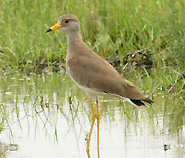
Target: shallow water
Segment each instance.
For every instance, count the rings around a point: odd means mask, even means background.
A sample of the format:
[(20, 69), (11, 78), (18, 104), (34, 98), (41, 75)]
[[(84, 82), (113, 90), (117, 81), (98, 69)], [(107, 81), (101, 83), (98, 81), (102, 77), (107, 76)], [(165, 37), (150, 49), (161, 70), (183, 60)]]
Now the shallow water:
[[(91, 124), (91, 112), (87, 98), (81, 90), (75, 86), (68, 76), (62, 73), (54, 73), (37, 75), (33, 74), (28, 75), (24, 74), (17, 74), (15, 71), (10, 73), (1, 75), (0, 86), (1, 122), (3, 122), (4, 127), (0, 135), (0, 142), (4, 142), (8, 144), (12, 143), (20, 145), (18, 151), (7, 151), (4, 157), (11, 158), (30, 158), (34, 157), (45, 158), (56, 157), (54, 158), (68, 157), (81, 158), (87, 157), (86, 150), (86, 140)], [(113, 158), (121, 157), (128, 158), (136, 157), (139, 158), (181, 158), (185, 157), (185, 117), (185, 100), (180, 96), (165, 95), (162, 91), (156, 91), (153, 99), (155, 103), (154, 105), (145, 109), (139, 109), (128, 103), (111, 98), (107, 99), (102, 97), (99, 100), (101, 116), (100, 127), (100, 157)], [(90, 152), (91, 158), (97, 157), (96, 142), (96, 122), (95, 124), (90, 146)], [(168, 150), (164, 151), (164, 145), (167, 145)]]

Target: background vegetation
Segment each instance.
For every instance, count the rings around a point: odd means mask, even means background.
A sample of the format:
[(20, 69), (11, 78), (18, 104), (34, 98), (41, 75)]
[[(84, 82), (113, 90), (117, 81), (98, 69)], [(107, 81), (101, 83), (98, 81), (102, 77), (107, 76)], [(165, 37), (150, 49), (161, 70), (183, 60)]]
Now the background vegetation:
[[(138, 50), (142, 50), (151, 46), (145, 53), (149, 55), (153, 67), (174, 66), (179, 66), (181, 72), (185, 66), (185, 22), (184, 24), (185, 16), (185, 4), (184, 0), (165, 0), (161, 1), (151, 0), (152, 1), (144, 0), (145, 1), (135, 0), (132, 1), (128, 0), (117, 0), (113, 1), (107, 0), (80, 1), (72, 0), (68, 1), (52, 0), (1, 0), (0, 13), (0, 68), (5, 68), (9, 67), (18, 68), (25, 68), (25, 66), (32, 68), (39, 64), (63, 63), (65, 61), (66, 49), (66, 39), (65, 34), (57, 31), (50, 34), (45, 34), (45, 31), (51, 26), (56, 23), (60, 15), (69, 13), (74, 14), (78, 17), (81, 22), (82, 35), (85, 42), (99, 54), (106, 58), (110, 58), (113, 56), (119, 57), (121, 63), (124, 63), (124, 59), (128, 53), (134, 52)], [(136, 60), (142, 60), (140, 56)]]

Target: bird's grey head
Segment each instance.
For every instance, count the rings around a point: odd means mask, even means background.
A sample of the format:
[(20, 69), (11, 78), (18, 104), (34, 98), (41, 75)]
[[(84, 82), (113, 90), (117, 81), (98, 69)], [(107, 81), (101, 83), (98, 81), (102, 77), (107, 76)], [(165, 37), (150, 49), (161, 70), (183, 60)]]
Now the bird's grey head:
[(56, 30), (58, 29), (67, 33), (69, 32), (72, 33), (76, 32), (80, 32), (80, 22), (79, 20), (75, 15), (71, 14), (65, 14), (67, 15), (63, 15), (59, 17), (58, 22), (58, 23), (54, 25), (49, 29), (45, 32), (47, 33), (48, 32), (52, 32), (50, 31)]

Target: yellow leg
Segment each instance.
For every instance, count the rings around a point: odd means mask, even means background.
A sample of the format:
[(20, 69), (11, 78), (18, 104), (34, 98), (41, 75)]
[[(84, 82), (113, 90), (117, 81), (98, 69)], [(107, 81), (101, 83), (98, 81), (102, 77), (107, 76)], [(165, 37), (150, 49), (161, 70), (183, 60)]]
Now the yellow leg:
[(87, 153), (88, 158), (92, 158), (90, 156), (89, 150), (86, 151)]
[(90, 104), (92, 112), (92, 122), (90, 131), (89, 136), (87, 143), (87, 145), (86, 149), (88, 156), (89, 154), (89, 149), (91, 137), (93, 128), (95, 121), (96, 117), (94, 108), (91, 100), (90, 103)]
[(97, 146), (98, 158), (100, 158), (99, 147), (99, 128), (100, 118), (100, 114), (98, 102), (98, 98), (96, 97), (97, 113), (97, 117), (96, 115), (97, 121)]

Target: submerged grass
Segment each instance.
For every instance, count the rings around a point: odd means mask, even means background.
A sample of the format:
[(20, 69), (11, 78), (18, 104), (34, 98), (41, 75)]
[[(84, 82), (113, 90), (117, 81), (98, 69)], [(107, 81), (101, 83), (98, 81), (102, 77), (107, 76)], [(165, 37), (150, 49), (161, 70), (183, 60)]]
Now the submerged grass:
[[(41, 119), (45, 129), (45, 124), (49, 124), (53, 125), (57, 124), (58, 114), (61, 113), (68, 123), (71, 124), (69, 120), (69, 115), (72, 115), (73, 120), (78, 120), (78, 116), (79, 112), (84, 113), (84, 121), (87, 116), (91, 119), (91, 110), (89, 106), (86, 106), (89, 104), (87, 99), (82, 91), (74, 85), (73, 81), (63, 74), (53, 73), (47, 74), (43, 73), (39, 75), (34, 74), (19, 74), (13, 72), (14, 76), (12, 78), (12, 72), (1, 75), (0, 84), (0, 99), (1, 109), (0, 113), (4, 122), (2, 123), (6, 125), (10, 122), (7, 120), (18, 120), (21, 129), (21, 119), (28, 118), (29, 123), (29, 117), (34, 118)], [(100, 108), (103, 121), (111, 123), (116, 115), (116, 111), (120, 111), (121, 115), (127, 118), (127, 124), (133, 122), (137, 123), (137, 120), (143, 118), (147, 113), (148, 117), (152, 123), (157, 123), (153, 121), (163, 116), (164, 125), (171, 129), (173, 124), (168, 122), (178, 122), (178, 124), (176, 123), (177, 128), (183, 128), (185, 115), (184, 110), (185, 99), (184, 101), (185, 94), (178, 92), (180, 87), (173, 87), (173, 89), (168, 85), (174, 83), (172, 79), (167, 75), (171, 79), (167, 79), (163, 82), (155, 81), (159, 78), (149, 75), (149, 73), (147, 77), (142, 77), (141, 73), (137, 75), (133, 75), (129, 80), (135, 83), (139, 86), (142, 85), (143, 94), (144, 93), (154, 100), (155, 104), (149, 108), (147, 108), (147, 111), (139, 112), (138, 108), (130, 105), (130, 103), (122, 102), (109, 98), (109, 101), (107, 103), (106, 98), (100, 98)], [(64, 106), (70, 106), (70, 111), (66, 113), (63, 110)], [(21, 115), (22, 111), (19, 110), (22, 106), (25, 114), (23, 118)], [(177, 133), (179, 129), (175, 129), (172, 133)], [(160, 70), (160, 72), (162, 75), (164, 70)], [(138, 112), (143, 115), (144, 116), (139, 116)], [(115, 111), (115, 108), (120, 109)], [(69, 101), (69, 97), (72, 99)], [(151, 83), (153, 85), (151, 88)], [(57, 132), (57, 129), (54, 130)], [(148, 90), (150, 87), (150, 91)], [(131, 76), (132, 74), (128, 75)]]
[[(4, 121), (3, 124), (2, 129), (9, 128), (12, 135), (14, 135), (13, 129), (11, 129), (11, 124), (18, 124), (20, 129), (25, 130), (22, 126), (22, 120), (27, 120), (28, 126), (28, 136), (32, 127), (35, 128), (35, 137), (40, 128), (44, 131), (46, 136), (52, 135), (54, 140), (57, 141), (61, 131), (58, 131), (58, 126), (75, 132), (75, 136), (77, 140), (82, 133), (84, 135), (86, 129), (83, 125), (89, 122), (89, 127), (91, 123), (91, 109), (88, 100), (82, 92), (65, 73), (52, 73), (52, 72), (37, 74), (33, 73), (29, 74), (23, 73), (18, 73), (15, 71), (4, 71), (0, 75), (0, 104), (1, 106), (0, 115)], [(134, 70), (129, 73), (126, 69), (125, 73), (125, 77), (138, 86), (141, 86), (144, 94), (149, 96), (156, 103), (144, 110), (139, 110), (137, 107), (133, 106), (129, 103), (120, 101), (109, 98), (108, 101), (104, 98), (99, 98), (101, 118), (101, 128), (105, 129), (114, 128), (118, 120), (123, 127), (125, 138), (133, 133), (137, 135), (143, 134), (143, 127), (147, 129), (153, 136), (177, 138), (177, 145), (185, 144), (179, 140), (184, 140), (185, 108), (184, 110), (185, 100), (185, 95), (180, 90), (179, 86), (176, 86), (178, 75), (179, 74), (174, 71), (169, 72), (167, 67), (160, 70), (153, 70), (151, 74), (143, 68), (143, 71), (134, 74)], [(57, 123), (63, 118), (66, 120), (68, 126)], [(161, 77), (157, 77), (163, 74), (166, 74), (165, 80), (160, 82)], [(80, 127), (80, 131), (75, 130), (76, 127)], [(34, 122), (34, 126), (29, 125)], [(182, 79), (178, 82), (184, 82)], [(173, 85), (172, 89), (169, 85)]]

